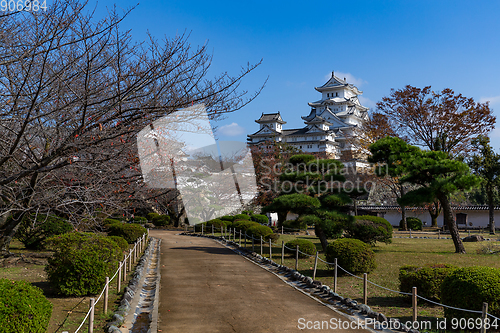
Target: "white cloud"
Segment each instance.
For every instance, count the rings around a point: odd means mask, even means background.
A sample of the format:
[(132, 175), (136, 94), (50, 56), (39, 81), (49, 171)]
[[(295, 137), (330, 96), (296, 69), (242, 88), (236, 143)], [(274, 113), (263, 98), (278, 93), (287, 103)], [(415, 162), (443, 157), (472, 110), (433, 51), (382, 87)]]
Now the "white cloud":
[(372, 100), (361, 95), (359, 95), (358, 98), (361, 104), (362, 105), (369, 108), (375, 109), (376, 107), (376, 102), (372, 101)]
[(218, 133), (227, 136), (236, 136), (241, 135), (245, 133), (245, 129), (237, 124), (237, 123), (234, 122), (230, 124), (222, 126), (218, 129)]
[[(357, 78), (350, 73), (347, 73), (336, 71), (334, 73), (337, 78), (343, 79), (345, 78), (347, 82), (356, 86), (359, 88), (359, 87), (366, 83), (368, 82), (360, 78)], [(325, 80), (329, 80), (331, 77), (331, 72), (326, 75), (325, 76)]]
[(481, 97), (479, 101), (482, 103), (486, 103), (484, 102), (488, 101), (490, 102), (490, 105), (496, 105), (500, 106), (500, 96), (496, 96), (492, 97)]

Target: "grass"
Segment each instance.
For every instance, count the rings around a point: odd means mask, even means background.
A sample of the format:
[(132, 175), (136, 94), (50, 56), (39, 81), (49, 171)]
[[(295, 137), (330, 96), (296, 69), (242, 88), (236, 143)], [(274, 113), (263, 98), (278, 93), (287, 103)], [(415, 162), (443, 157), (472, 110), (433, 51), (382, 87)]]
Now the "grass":
[[(476, 254), (476, 250), (483, 246), (484, 242), (472, 243), (463, 243), (468, 254), (454, 254), (455, 249), (451, 239), (393, 238), (392, 244), (378, 244), (372, 248), (376, 255), (377, 268), (368, 275), (368, 280), (383, 287), (394, 290), (399, 290), (399, 267), (406, 265), (420, 265), (442, 263), (448, 263), (459, 267), (472, 266), (487, 266), (500, 268), (500, 261), (497, 255)], [(409, 298), (373, 285), (368, 284), (368, 305), (375, 311), (384, 313), (388, 317), (398, 318), (403, 321), (411, 320), (412, 310)], [(363, 279), (345, 275), (339, 277), (337, 283), (337, 292), (342, 296), (351, 298), (359, 302), (363, 302)], [(418, 310), (419, 321), (430, 320), (435, 328), (436, 318), (443, 318), (443, 307), (425, 303), (419, 299)], [(317, 269), (316, 279), (333, 288), (333, 270), (320, 260)], [(295, 238), (311, 240), (318, 250), (323, 251), (319, 239), (311, 235), (294, 235), (286, 234), (280, 236), (276, 243), (287, 242)], [(302, 274), (313, 277), (314, 257), (309, 257), (305, 259), (299, 259), (298, 269)], [(295, 255), (285, 254), (283, 263), (289, 267), (295, 268)], [(281, 264), (281, 246), (275, 246), (273, 250), (273, 260)], [(269, 257), (269, 243), (263, 243), (263, 255)], [(260, 243), (255, 242), (255, 251), (260, 253)], [(425, 233), (419, 234), (413, 233), (413, 235), (419, 236), (430, 235)], [(325, 261), (324, 254), (320, 252), (319, 257)], [(461, 232), (462, 237), (468, 236), (468, 232)], [(251, 250), (251, 241), (246, 246)], [(499, 245), (499, 243), (491, 241), (490, 244)], [(486, 238), (491, 237), (487, 234), (482, 235)], [(437, 233), (431, 235), (437, 238)], [(441, 237), (450, 237), (448, 234)]]
[[(97, 299), (98, 295), (83, 297), (61, 297), (55, 294), (47, 280), (47, 276), (44, 270), (45, 265), (37, 264), (18, 263), (13, 266), (0, 268), (0, 278), (6, 278), (12, 280), (25, 280), (36, 286), (41, 288), (47, 298), (53, 305), (53, 311), (47, 332), (54, 333), (59, 333), (65, 331), (74, 332), (84, 319), (89, 309), (90, 297)], [(96, 305), (94, 323), (94, 332), (104, 332), (105, 325), (111, 319), (114, 312), (118, 307), (125, 288), (130, 280), (135, 269), (135, 264), (131, 272), (127, 272), (126, 280), (122, 282), (120, 291), (117, 290), (116, 278), (110, 283), (109, 294), (108, 312), (104, 314), (103, 304), (102, 300)], [(25, 249), (22, 243), (14, 239), (11, 243), (10, 250), (15, 253), (24, 254), (30, 252)], [(84, 332), (88, 331), (88, 320), (79, 331)]]

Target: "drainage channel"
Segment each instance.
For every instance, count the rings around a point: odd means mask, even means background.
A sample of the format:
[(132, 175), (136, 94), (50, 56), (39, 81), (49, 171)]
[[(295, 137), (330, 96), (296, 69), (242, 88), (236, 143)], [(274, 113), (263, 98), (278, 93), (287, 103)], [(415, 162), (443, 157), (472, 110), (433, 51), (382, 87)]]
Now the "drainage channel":
[(121, 332), (126, 333), (141, 333), (156, 332), (156, 323), (152, 323), (157, 319), (155, 313), (158, 302), (159, 279), (160, 240), (152, 238), (151, 250), (152, 250), (147, 261), (146, 268), (138, 283), (139, 288), (138, 288), (133, 300), (131, 303), (131, 310), (126, 319), (124, 324), (120, 329)]

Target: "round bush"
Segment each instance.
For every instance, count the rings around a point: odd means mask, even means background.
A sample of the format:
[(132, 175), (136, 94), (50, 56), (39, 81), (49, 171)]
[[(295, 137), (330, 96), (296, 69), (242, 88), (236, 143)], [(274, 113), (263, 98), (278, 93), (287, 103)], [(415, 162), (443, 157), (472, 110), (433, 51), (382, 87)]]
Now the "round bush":
[(225, 215), (227, 216), (223, 216), (219, 217), (220, 220), (232, 222), (236, 219), (234, 216)]
[(422, 267), (411, 265), (402, 266), (399, 271), (400, 291), (404, 292), (411, 293), (413, 287), (417, 287), (417, 291), (420, 296), (437, 301), (440, 301), (440, 295), (441, 285), (445, 278), (457, 267), (447, 264), (430, 264)]
[[(407, 224), (407, 228), (413, 230), (422, 230), (423, 226), (423, 225), (422, 221), (418, 218), (414, 217), (407, 217), (406, 220)], [(403, 229), (403, 220), (400, 220), (399, 227), (401, 229)]]
[(268, 224), (269, 222), (269, 220), (267, 216), (262, 214), (253, 214), (251, 217), (252, 220), (258, 223), (263, 224)]
[(127, 241), (122, 237), (118, 236), (106, 236), (113, 241), (118, 245), (122, 252), (126, 251), (129, 249), (129, 245)]
[(134, 222), (137, 223), (144, 224), (148, 222), (148, 219), (145, 217), (139, 216), (135, 216), (133, 219)]
[(268, 241), (270, 237), (272, 241), (276, 240), (277, 238), (273, 232), (271, 228), (268, 227), (263, 225), (257, 224), (258, 225), (253, 225), (249, 227), (246, 231), (247, 235), (251, 236), (258, 239), (262, 236), (264, 240)]
[(0, 333), (9, 333), (13, 332), (26, 333), (43, 333), (47, 331), (52, 311), (52, 305), (43, 294), (41, 289), (32, 285), (26, 281), (12, 281), (5, 279), (0, 279)]
[(48, 275), (48, 279), (51, 284), (58, 293), (67, 296), (83, 296), (91, 294), (98, 294), (102, 289), (105, 283), (105, 276), (111, 277), (117, 268), (122, 255), (120, 248), (114, 241), (107, 237), (89, 233), (75, 233), (77, 232), (52, 237), (46, 240), (54, 252), (53, 257), (48, 259), (48, 264), (45, 269)]
[[(298, 245), (301, 252), (311, 255), (315, 255), (317, 250), (315, 246), (311, 241), (304, 239), (295, 239), (290, 241), (285, 244), (285, 252), (290, 253), (295, 255), (296, 251), (296, 246)], [(304, 258), (308, 256), (299, 252), (299, 258)]]
[(326, 260), (332, 264), (337, 257), (337, 263), (344, 269), (352, 273), (368, 273), (376, 268), (375, 255), (373, 251), (369, 245), (357, 239), (343, 238), (335, 241), (329, 244), (326, 251)]
[(118, 236), (122, 237), (130, 244), (134, 243), (137, 239), (148, 231), (142, 226), (137, 224), (131, 224), (119, 223), (117, 224), (112, 224), (107, 226), (109, 236)]
[(20, 226), (16, 234), (16, 236), (24, 245), (27, 249), (38, 250), (42, 249), (44, 240), (49, 237), (69, 232), (73, 230), (72, 226), (66, 219), (53, 215), (38, 214), (36, 217), (33, 215), (23, 221)]
[(251, 220), (251, 217), (249, 215), (245, 214), (238, 214), (234, 216), (235, 220)]
[(160, 214), (153, 212), (147, 214), (147, 219), (150, 221), (152, 221), (155, 217), (160, 215)]
[(255, 226), (260, 226), (260, 224), (256, 222), (245, 220), (235, 220), (232, 225), (236, 230), (242, 230), (242, 232), (243, 232), (249, 229), (250, 227)]
[[(447, 305), (460, 308), (472, 310), (481, 310), (483, 301), (488, 303), (488, 312), (499, 318), (500, 314), (500, 269), (489, 267), (484, 267), (477, 266), (471, 267), (457, 268), (446, 277), (441, 285), (441, 302)], [(481, 316), (478, 314), (450, 309), (445, 307), (444, 312), (445, 317), (449, 320), (452, 318), (475, 318)]]
[(366, 243), (373, 245), (377, 242), (391, 243), (392, 239), (392, 231), (393, 229), (390, 223), (385, 219), (381, 217), (366, 215), (362, 216), (355, 216), (354, 220), (350, 221), (345, 224), (345, 236), (348, 238), (353, 238), (358, 239)]
[(222, 227), (226, 228), (226, 222), (229, 222), (218, 219), (213, 219), (206, 222), (207, 231), (208, 229), (210, 232), (213, 224), (214, 230), (216, 232), (220, 232)]
[(161, 227), (166, 226), (170, 223), (171, 219), (169, 215), (158, 215), (154, 217), (153, 216), (152, 223), (157, 227)]

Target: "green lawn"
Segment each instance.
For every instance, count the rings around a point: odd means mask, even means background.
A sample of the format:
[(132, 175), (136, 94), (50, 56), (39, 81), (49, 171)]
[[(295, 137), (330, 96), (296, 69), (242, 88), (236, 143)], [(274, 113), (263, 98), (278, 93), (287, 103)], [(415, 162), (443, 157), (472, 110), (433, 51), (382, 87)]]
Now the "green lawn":
[[(367, 278), (374, 283), (393, 290), (399, 290), (398, 276), (400, 267), (406, 265), (424, 265), (430, 263), (449, 263), (460, 267), (480, 265), (500, 268), (500, 261), (498, 255), (481, 255), (476, 253), (476, 249), (480, 248), (486, 242), (474, 243), (464, 243), (468, 254), (455, 254), (452, 239), (441, 239), (395, 238), (391, 244), (379, 244), (373, 248), (376, 255), (377, 268)], [(381, 312), (390, 317), (399, 318), (404, 321), (411, 320), (412, 311), (409, 299), (405, 297), (369, 284), (368, 289), (368, 305), (376, 311)], [(362, 280), (349, 276), (339, 276), (337, 284), (337, 292), (341, 295), (362, 302), (363, 285)], [(281, 264), (281, 241), (286, 242), (295, 238), (310, 239), (321, 252), (321, 245), (317, 237), (304, 235), (281, 235), (277, 242), (280, 246), (273, 247), (273, 260)], [(443, 317), (442, 307), (427, 304), (419, 300), (419, 320), (433, 320), (437, 317)], [(318, 267), (316, 279), (333, 288), (333, 270), (320, 261)], [(312, 277), (314, 264), (314, 257), (299, 260), (299, 272)], [(295, 268), (295, 255), (285, 254), (284, 265)], [(263, 255), (268, 257), (269, 249), (268, 244), (264, 244)], [(260, 252), (260, 244), (255, 243), (255, 251)], [(324, 254), (320, 253), (320, 258), (325, 259)], [(249, 242), (247, 247), (251, 249), (251, 242)], [(496, 241), (491, 243), (499, 245)]]

